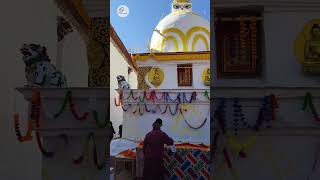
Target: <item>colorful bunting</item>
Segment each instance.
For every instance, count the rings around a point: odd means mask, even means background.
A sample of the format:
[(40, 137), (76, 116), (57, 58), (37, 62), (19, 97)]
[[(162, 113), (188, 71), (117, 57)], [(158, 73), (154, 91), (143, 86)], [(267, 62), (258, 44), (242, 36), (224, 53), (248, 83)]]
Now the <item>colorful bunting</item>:
[(315, 121), (318, 121), (319, 123), (320, 119), (319, 116), (317, 112), (313, 103), (313, 98), (310, 92), (307, 92), (305, 96), (303, 107), (303, 109), (302, 107), (303, 111), (308, 111), (310, 109), (314, 117)]
[(180, 107), (180, 112), (182, 117), (183, 117), (184, 122), (192, 129), (196, 130), (202, 128), (205, 124), (208, 118), (206, 117), (202, 124), (197, 127), (194, 127), (188, 123), (188, 122), (183, 114), (182, 110), (181, 109)]

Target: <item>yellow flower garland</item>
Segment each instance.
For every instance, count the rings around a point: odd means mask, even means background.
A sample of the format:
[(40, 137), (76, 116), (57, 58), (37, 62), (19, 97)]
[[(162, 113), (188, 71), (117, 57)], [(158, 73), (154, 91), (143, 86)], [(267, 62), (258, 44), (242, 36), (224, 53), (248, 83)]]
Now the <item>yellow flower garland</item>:
[(239, 140), (234, 136), (228, 135), (227, 137), (227, 141), (230, 146), (230, 148), (236, 152), (238, 154), (242, 151), (244, 151), (250, 148), (254, 145), (256, 144), (257, 135), (255, 134), (251, 136), (246, 140), (247, 141), (243, 143), (239, 142)]

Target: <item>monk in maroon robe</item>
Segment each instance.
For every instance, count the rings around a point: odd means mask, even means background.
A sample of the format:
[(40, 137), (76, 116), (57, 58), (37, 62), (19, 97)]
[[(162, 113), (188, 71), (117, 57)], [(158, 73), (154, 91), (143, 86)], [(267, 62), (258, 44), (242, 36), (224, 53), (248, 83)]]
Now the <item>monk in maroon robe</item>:
[(143, 173), (144, 177), (144, 180), (163, 180), (164, 178), (163, 156), (164, 152), (164, 145), (173, 145), (174, 143), (173, 139), (171, 138), (164, 132), (160, 129), (162, 125), (162, 120), (158, 118), (153, 124), (153, 130), (147, 134), (144, 140), (143, 153), (144, 151), (144, 169)]

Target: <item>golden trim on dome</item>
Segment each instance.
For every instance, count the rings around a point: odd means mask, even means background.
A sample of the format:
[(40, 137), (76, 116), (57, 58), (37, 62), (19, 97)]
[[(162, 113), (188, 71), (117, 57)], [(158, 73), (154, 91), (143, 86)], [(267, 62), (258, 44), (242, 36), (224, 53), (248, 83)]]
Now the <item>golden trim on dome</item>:
[(198, 26), (194, 26), (196, 27), (193, 27), (187, 31), (186, 35), (189, 41), (193, 33), (199, 32), (203, 32), (209, 37), (210, 37), (210, 33), (208, 29), (204, 27)]
[(174, 36), (170, 36), (166, 37), (162, 42), (161, 49), (163, 52), (165, 49), (165, 43), (169, 41), (173, 41), (175, 47), (175, 51), (179, 51), (179, 44), (177, 40)]
[(132, 56), (134, 63), (136, 63), (136, 61), (146, 61), (152, 59), (162, 61), (167, 61), (186, 60), (210, 60), (210, 53), (209, 51), (207, 52), (203, 52), (189, 53), (191, 52), (183, 53), (160, 53), (154, 54), (156, 53), (144, 54), (136, 54)]
[(209, 44), (205, 36), (201, 34), (197, 34), (194, 38), (192, 42), (192, 51), (195, 51), (196, 45), (199, 40), (202, 40), (204, 43), (207, 51), (208, 49), (209, 51)]
[(189, 10), (180, 10), (179, 11), (171, 12), (168, 16), (176, 15), (185, 14), (189, 14), (187, 13), (194, 15), (201, 17), (201, 16), (196, 13), (193, 12)]
[[(203, 39), (206, 46), (206, 49), (209, 50), (210, 34), (209, 30), (207, 28), (199, 26), (196, 26), (191, 28), (185, 33), (181, 30), (177, 28), (170, 28), (166, 29), (161, 32), (160, 33), (164, 36), (168, 33), (172, 33), (178, 35), (181, 40), (180, 42), (176, 37), (172, 36), (169, 36), (159, 40), (153, 47), (152, 49), (157, 51), (164, 52), (166, 42), (170, 41), (174, 41), (175, 45), (175, 49), (178, 53), (178, 51), (182, 51), (186, 52), (191, 50), (194, 51), (194, 46), (196, 45), (193, 45), (196, 37), (197, 37), (197, 41), (201, 39), (202, 41)], [(202, 34), (196, 34), (194, 38), (192, 38), (193, 34), (200, 32), (204, 33), (209, 37), (206, 37)], [(189, 43), (192, 39), (192, 47), (189, 47)], [(182, 47), (183, 48), (179, 47), (179, 42), (181, 43)], [(202, 35), (201, 36), (201, 37), (198, 36)], [(177, 41), (178, 45), (176, 43)]]
[[(181, 38), (182, 42), (182, 51), (187, 51), (187, 40), (183, 31), (177, 28), (169, 28), (164, 30), (160, 33), (164, 35), (168, 33), (172, 33), (176, 34)], [(163, 48), (163, 46), (165, 39), (163, 39), (161, 43), (161, 48)], [(179, 42), (176, 38), (172, 36), (174, 38), (175, 38), (177, 42)], [(176, 51), (179, 51), (180, 50), (178, 46), (178, 50)], [(162, 52), (162, 49), (161, 50)]]
[(173, 3), (191, 3), (191, 0), (173, 0)]

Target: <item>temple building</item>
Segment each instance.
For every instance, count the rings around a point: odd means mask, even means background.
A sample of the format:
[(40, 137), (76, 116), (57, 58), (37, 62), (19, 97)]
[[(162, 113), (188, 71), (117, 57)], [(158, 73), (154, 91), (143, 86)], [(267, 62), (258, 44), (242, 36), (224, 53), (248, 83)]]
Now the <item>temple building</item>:
[[(133, 177), (142, 177), (143, 165), (141, 155), (141, 144), (146, 135), (152, 128), (152, 123), (158, 118), (163, 119), (163, 125), (162, 130), (174, 139), (177, 150), (176, 155), (183, 158), (178, 164), (170, 152), (166, 152), (167, 161), (165, 163), (165, 175), (167, 179), (177, 178), (186, 179), (193, 177), (208, 179), (210, 172), (208, 163), (210, 158), (209, 152), (210, 142), (210, 103), (209, 99), (210, 89), (210, 25), (209, 21), (205, 19), (192, 10), (192, 4), (190, 0), (173, 0), (170, 13), (162, 19), (154, 29), (150, 42), (150, 47), (149, 52), (132, 54), (132, 58), (134, 65), (138, 70), (138, 85), (137, 89), (118, 89), (119, 96), (115, 100), (117, 106), (121, 106), (123, 110), (123, 138), (137, 143), (136, 156), (135, 158), (137, 170)], [(194, 164), (189, 166), (185, 169), (181, 169), (180, 164), (184, 162), (188, 163), (186, 154), (192, 155), (199, 153), (195, 159)], [(126, 151), (115, 157), (120, 159), (131, 154)], [(197, 172), (195, 167), (197, 167), (202, 170)], [(182, 175), (178, 172), (185, 172)]]
[[(192, 98), (192, 93), (197, 93), (197, 97), (200, 102), (195, 101), (194, 108), (200, 113), (198, 118), (193, 117), (189, 119), (190, 123), (196, 126), (203, 123), (204, 120), (209, 117), (208, 111), (209, 109), (209, 101), (205, 102), (207, 97), (203, 96), (204, 92), (209, 92), (210, 72), (210, 29), (209, 22), (192, 11), (192, 2), (187, 1), (173, 1), (172, 6), (172, 12), (162, 19), (155, 28), (150, 43), (150, 52), (146, 53), (132, 54), (133, 61), (138, 68), (138, 89), (133, 89), (133, 94), (137, 96), (141, 95), (141, 92), (145, 91), (149, 93), (153, 91), (160, 97), (163, 93), (167, 93), (175, 100), (180, 93), (181, 95), (181, 104), (187, 103), (183, 100)], [(209, 120), (205, 123), (203, 128), (198, 130), (192, 130), (181, 118), (178, 127), (173, 127), (176, 123), (173, 119), (178, 118), (167, 114), (159, 115), (161, 114), (146, 113), (142, 116), (133, 116), (129, 112), (124, 112), (124, 137), (129, 138), (138, 138), (143, 139), (145, 135), (151, 127), (153, 120), (157, 117), (163, 117), (165, 130), (171, 135), (182, 141), (189, 140), (209, 144)], [(163, 111), (166, 107), (164, 100), (159, 107)], [(170, 108), (174, 109), (175, 103), (171, 101)], [(152, 107), (157, 104), (145, 104)], [(141, 126), (146, 127), (141, 130)], [(185, 99), (182, 96), (185, 93)]]

